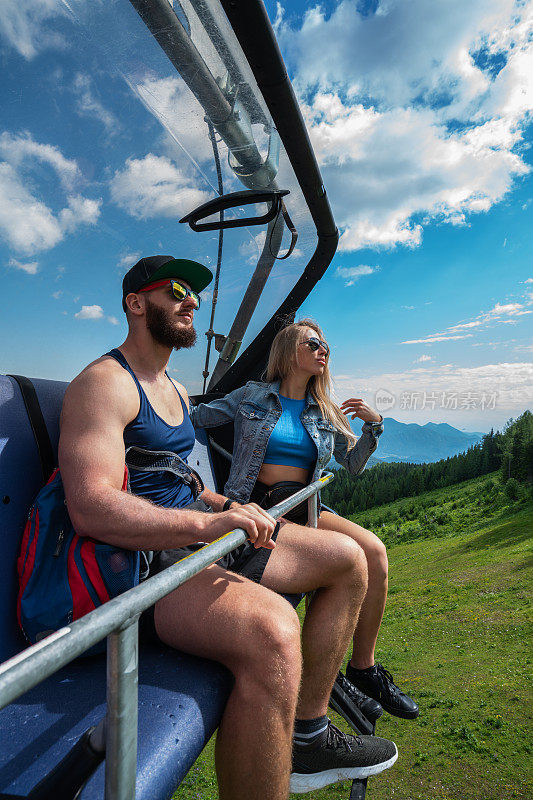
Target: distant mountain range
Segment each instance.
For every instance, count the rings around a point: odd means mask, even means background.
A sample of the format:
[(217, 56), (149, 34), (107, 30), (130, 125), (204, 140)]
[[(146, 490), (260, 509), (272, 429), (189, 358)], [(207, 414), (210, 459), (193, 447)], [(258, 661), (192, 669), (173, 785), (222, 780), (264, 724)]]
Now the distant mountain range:
[[(429, 422), (422, 426), (414, 423), (407, 424), (399, 422), (392, 418), (384, 418), (384, 431), (379, 440), (379, 445), (369, 462), (368, 466), (380, 462), (408, 462), (415, 463), (434, 462), (457, 454), (466, 450), (475, 443), (479, 442), (484, 434), (461, 431), (446, 423), (438, 423)], [(361, 427), (361, 421), (357, 419), (350, 423), (356, 435), (360, 435)]]

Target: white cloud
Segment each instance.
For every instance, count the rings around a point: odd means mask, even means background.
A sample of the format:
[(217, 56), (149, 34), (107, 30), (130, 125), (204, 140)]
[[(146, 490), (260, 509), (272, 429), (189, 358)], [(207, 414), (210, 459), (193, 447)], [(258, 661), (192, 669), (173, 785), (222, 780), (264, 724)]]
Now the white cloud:
[(419, 339), (407, 340), (400, 343), (403, 344), (421, 344), (419, 343), (428, 344), (438, 342), (453, 340), (458, 340), (468, 338), (472, 336), (472, 334), (454, 335), (443, 335), (445, 334), (437, 335), (438, 334)]
[(63, 292), (62, 290), (59, 290), (52, 293), (52, 297), (57, 300), (62, 296)]
[[(459, 333), (461, 332), (474, 329), (478, 332), (499, 324), (517, 324), (517, 317), (532, 314), (532, 310), (525, 309), (523, 304), (519, 303), (506, 303), (504, 304), (497, 302), (494, 307), (487, 312), (483, 312), (474, 319), (449, 326), (446, 330), (429, 335), (420, 339), (405, 341), (401, 344), (427, 343), (472, 337), (473, 333)], [(525, 294), (526, 299), (529, 293)]]
[(209, 194), (197, 188), (197, 181), (183, 173), (168, 157), (159, 157), (150, 153), (142, 159), (128, 159), (124, 169), (115, 173), (110, 185), (111, 197), (116, 204), (133, 216), (140, 219), (146, 219), (160, 216), (177, 218), (209, 199)]
[(126, 253), (120, 257), (118, 263), (117, 261), (117, 266), (121, 272), (132, 267), (141, 257), (141, 251), (134, 251), (136, 252)]
[(198, 135), (198, 130), (204, 128), (207, 132), (207, 127), (204, 121), (205, 111), (181, 79), (172, 77), (157, 79), (147, 76), (137, 83), (130, 82), (131, 87), (138, 95), (147, 108), (160, 122), (174, 141), (179, 143), (192, 159), (201, 163), (212, 159), (212, 149), (207, 135)]
[(77, 98), (77, 110), (80, 115), (93, 117), (99, 120), (104, 126), (107, 132), (111, 134), (115, 132), (119, 129), (120, 125), (118, 121), (112, 113), (103, 106), (99, 99), (95, 96), (94, 91), (90, 77), (80, 73), (75, 77), (73, 85)]
[[(81, 310), (74, 314), (74, 318), (85, 320), (99, 320), (106, 319), (111, 325), (119, 325), (119, 320), (113, 315), (106, 316), (102, 307), (96, 304), (94, 305), (82, 305)], [(75, 298), (76, 302), (80, 298)]]
[[(477, 141), (473, 132), (449, 134), (445, 126), (437, 124), (434, 113), (426, 109), (393, 109), (377, 113), (374, 109), (342, 103), (338, 96), (330, 94), (331, 108), (325, 112), (321, 101), (326, 95), (316, 95), (306, 111), (311, 136), (342, 233), (339, 245), (341, 250), (354, 250), (365, 247), (387, 248), (398, 244), (416, 248), (422, 241), (423, 225), (432, 221), (465, 224), (467, 215), (488, 210), (511, 189), (514, 178), (528, 173), (529, 168), (514, 151)], [(357, 124), (363, 117), (367, 123), (359, 129)], [(415, 215), (424, 217), (415, 222)]]
[(0, 162), (0, 232), (12, 248), (23, 253), (30, 253), (41, 250), (49, 249), (59, 242), (62, 236), (59, 222), (49, 208), (40, 200), (32, 195), (11, 165)]
[[(424, 393), (437, 395), (436, 406), (438, 410), (439, 398), (445, 392), (447, 397), (452, 391), (461, 394), (470, 393), (477, 394), (479, 402), (483, 393), (487, 396), (497, 392), (497, 405), (509, 414), (522, 411), (530, 405), (533, 394), (533, 362), (505, 362), (474, 367), (460, 367), (452, 364), (417, 367), (400, 372), (352, 376), (348, 375), (335, 376), (335, 395), (339, 400), (351, 396), (363, 396), (368, 402), (373, 403), (375, 393), (380, 389), (385, 389), (395, 395), (398, 410), (402, 393), (418, 393), (421, 401)], [(453, 424), (451, 415), (448, 410), (445, 414), (447, 421)], [(394, 410), (389, 414), (396, 417)]]
[(508, 304), (504, 304), (496, 303), (493, 309), (491, 309), (488, 313), (489, 316), (500, 316), (504, 314), (510, 315), (514, 315), (520, 312), (523, 307), (520, 303)]
[(39, 265), (37, 261), (23, 263), (13, 258), (9, 262), (9, 266), (14, 268), (25, 272), (28, 274), (35, 275), (39, 269)]
[(525, 282), (526, 284), (533, 283), (533, 278), (527, 278)]
[(48, 164), (55, 172), (65, 190), (71, 190), (75, 182), (81, 175), (76, 161), (65, 157), (58, 148), (52, 145), (44, 144), (34, 141), (30, 133), (26, 132), (17, 136), (5, 132), (0, 135), (0, 156), (19, 171), (23, 168), (27, 168), (28, 161), (36, 160), (41, 163)]
[[(527, 28), (532, 5), (508, 0), (472, 0), (468, 4), (453, 0), (413, 0), (407, 5), (399, 0), (389, 0), (365, 17), (358, 13), (356, 0), (342, 0), (328, 16), (318, 5), (309, 9), (300, 28), (294, 28), (278, 13), (277, 22), (282, 45), (294, 74), (295, 86), (301, 98), (311, 136), (342, 235), (340, 250), (354, 250), (364, 247), (419, 246), (424, 226), (433, 221), (465, 225), (470, 214), (486, 212), (512, 189), (515, 180), (530, 170), (519, 150), (533, 104), (533, 49)], [(472, 54), (482, 50), (494, 59), (503, 53), (502, 68), (495, 76), (483, 70)]]
[(353, 267), (337, 267), (335, 275), (344, 279), (346, 287), (353, 285), (363, 276), (370, 275), (379, 270), (379, 266), (360, 265)]
[[(31, 253), (52, 248), (67, 235), (83, 224), (94, 224), (99, 217), (101, 201), (82, 197), (72, 191), (80, 175), (77, 163), (65, 157), (57, 147), (35, 142), (28, 133), (17, 136), (5, 133), (0, 136), (0, 156), (5, 160), (0, 162), (0, 233), (12, 248), (22, 253)], [(62, 190), (66, 193), (66, 206), (56, 214), (46, 203), (44, 197), (49, 194), (54, 197), (54, 179), (58, 180)], [(43, 186), (43, 198), (36, 195), (34, 162), (47, 165), (52, 169), (52, 179), (47, 179)]]
[(84, 319), (95, 320), (102, 319), (104, 316), (103, 308), (98, 305), (82, 305), (82, 309), (73, 316), (78, 319)]
[(28, 60), (32, 59), (38, 52), (51, 47), (58, 48), (63, 48), (66, 44), (61, 35), (57, 32), (47, 27), (46, 23), (50, 20), (63, 16), (67, 13), (67, 3), (60, 0), (41, 0), (37, 3), (31, 0), (2, 0), (2, 25), (0, 29), (0, 35), (22, 56)]
[(266, 231), (260, 231), (260, 232), (244, 240), (239, 246), (239, 252), (246, 260), (250, 264), (256, 264), (262, 252), (266, 238)]
[(432, 361), (433, 359), (428, 355), (421, 355), (421, 356), (416, 359), (415, 358), (415, 363), (419, 363)]
[(73, 232), (80, 224), (95, 224), (100, 214), (101, 199), (95, 200), (79, 196), (67, 196), (68, 207), (61, 210), (59, 217), (63, 233)]

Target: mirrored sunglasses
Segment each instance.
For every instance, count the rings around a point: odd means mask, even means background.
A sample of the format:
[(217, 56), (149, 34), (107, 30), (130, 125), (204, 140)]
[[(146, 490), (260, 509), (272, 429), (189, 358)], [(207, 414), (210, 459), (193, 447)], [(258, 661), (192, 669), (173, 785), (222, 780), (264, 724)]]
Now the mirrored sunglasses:
[(161, 286), (170, 285), (172, 293), (178, 301), (182, 301), (188, 297), (191, 297), (195, 304), (195, 310), (200, 309), (201, 300), (200, 296), (195, 292), (189, 289), (176, 280), (170, 279), (164, 279), (166, 280), (157, 281), (141, 288), (138, 292), (145, 292), (157, 288)]
[(302, 344), (306, 344), (310, 349), (311, 351), (315, 352), (321, 347), (325, 352), (326, 357), (329, 356), (330, 351), (329, 347), (327, 343), (321, 340), (316, 337), (311, 337), (308, 339), (303, 341)]

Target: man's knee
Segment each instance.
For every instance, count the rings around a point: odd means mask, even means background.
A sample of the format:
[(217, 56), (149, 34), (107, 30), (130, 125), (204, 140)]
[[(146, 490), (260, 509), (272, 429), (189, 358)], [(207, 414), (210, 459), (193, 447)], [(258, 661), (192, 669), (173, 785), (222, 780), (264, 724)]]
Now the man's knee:
[(261, 607), (251, 608), (245, 623), (239, 626), (242, 647), (236, 655), (235, 662), (231, 667), (236, 677), (244, 677), (250, 681), (264, 685), (266, 689), (281, 683), (290, 694), (297, 694), (301, 669), (300, 624), (297, 613), (285, 599), (273, 593)]

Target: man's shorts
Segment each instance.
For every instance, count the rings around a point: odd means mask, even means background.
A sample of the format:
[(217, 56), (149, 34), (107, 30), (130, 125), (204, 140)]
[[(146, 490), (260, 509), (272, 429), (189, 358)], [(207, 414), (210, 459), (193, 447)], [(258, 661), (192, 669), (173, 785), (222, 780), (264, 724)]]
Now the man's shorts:
[[(255, 548), (251, 542), (247, 541), (214, 563), (229, 571), (242, 576), (256, 583), (260, 583), (262, 577), (272, 550), (265, 548)], [(205, 543), (197, 543), (180, 548), (155, 551), (149, 560), (149, 570), (144, 579), (156, 574), (203, 547)], [(142, 614), (140, 622), (141, 634), (150, 639), (157, 638), (153, 617), (154, 606)], [(200, 498), (187, 506), (182, 510), (197, 510), (207, 513), (213, 513), (213, 509)], [(277, 522), (272, 538), (275, 542), (281, 524)]]

